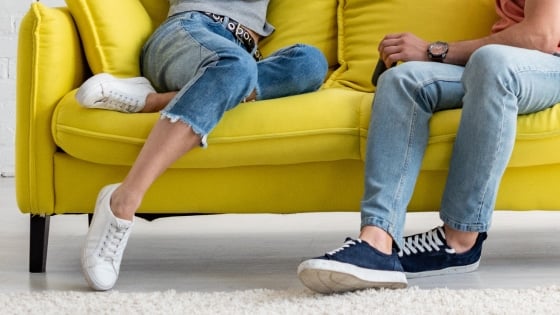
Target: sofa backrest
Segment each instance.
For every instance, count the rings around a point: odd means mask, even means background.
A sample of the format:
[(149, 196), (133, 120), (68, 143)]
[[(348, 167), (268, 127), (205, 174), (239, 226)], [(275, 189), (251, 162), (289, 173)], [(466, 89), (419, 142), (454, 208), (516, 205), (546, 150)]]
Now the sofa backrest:
[[(282, 47), (299, 42), (313, 45), (322, 50), (328, 61), (332, 72), (324, 87), (347, 88), (368, 92), (374, 91), (371, 81), (371, 75), (378, 58), (377, 45), (386, 33), (412, 32), (427, 40), (443, 40), (450, 41), (475, 38), (486, 35), (497, 18), (494, 7), (494, 0), (427, 0), (421, 1), (399, 0), (271, 0), (268, 18), (278, 31), (261, 43), (261, 50), (265, 56)], [(138, 61), (142, 45), (152, 32), (167, 17), (168, 1), (164, 0), (66, 0), (67, 5), (74, 18), (80, 34), (89, 65), (93, 73), (106, 72), (122, 76), (136, 76), (140, 74)]]
[[(67, 5), (74, 18), (80, 34), (89, 65), (93, 73), (106, 72), (121, 76), (138, 76), (140, 72), (138, 61), (141, 49), (143, 44), (153, 31), (166, 17), (169, 5), (168, 1), (164, 0), (66, 0)], [(304, 1), (296, 0), (272, 0), (269, 7), (269, 20), (276, 28), (276, 32), (261, 43), (261, 50), (265, 56), (284, 46), (298, 42), (314, 45), (323, 51), (327, 58), (331, 69), (337, 68), (337, 29), (336, 18), (337, 0)]]
[(148, 13), (142, 3), (145, 2), (151, 5), (151, 9), (157, 8), (161, 11), (165, 11), (164, 4), (168, 1), (161, 1), (159, 6), (155, 6), (155, 1), (123, 0), (66, 0), (66, 4), (74, 19), (81, 37), (82, 42), (89, 66), (94, 73), (106, 72), (124, 76), (139, 76), (139, 56), (141, 47), (155, 27), (155, 21), (160, 13)]
[(437, 40), (452, 41), (477, 38), (489, 34), (491, 26), (497, 19), (494, 6), (495, 0), (425, 0), (421, 1), (401, 0), (339, 0), (338, 11), (339, 40), (338, 47), (338, 56), (340, 67), (330, 78), (328, 86), (333, 87), (344, 87), (368, 92), (375, 91), (370, 79), (375, 65), (378, 59), (377, 47), (380, 41), (388, 33), (411, 32), (426, 40), (433, 41)]

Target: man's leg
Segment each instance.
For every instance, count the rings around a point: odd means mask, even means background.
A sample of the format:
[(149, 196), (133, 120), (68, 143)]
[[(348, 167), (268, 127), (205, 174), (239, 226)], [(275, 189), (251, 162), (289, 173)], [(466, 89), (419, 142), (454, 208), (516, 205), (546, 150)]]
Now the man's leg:
[[(490, 45), (480, 49), (473, 54), (465, 69), (463, 80), (465, 94), (461, 120), (453, 151), (448, 178), (442, 201), (440, 215), (445, 224), (444, 228), (437, 228), (429, 232), (405, 238), (404, 252), (401, 261), (409, 277), (413, 277), (472, 271), (478, 268), (482, 250), (482, 245), (491, 222), (491, 218), (500, 181), (511, 155), (515, 140), (518, 114), (527, 114), (547, 108), (560, 101), (560, 93), (557, 87), (560, 82), (560, 60), (551, 55), (529, 50), (497, 45)], [(425, 251), (426, 254), (417, 254), (412, 251)]]
[[(500, 181), (511, 155), (515, 141), (518, 115), (531, 113), (545, 109), (560, 101), (560, 58), (536, 51), (497, 45), (492, 45), (481, 48), (474, 53), (465, 70), (464, 82), (466, 89), (462, 117), (455, 144), (447, 183), (442, 202), (441, 217), (451, 231), (470, 232), (484, 232), (489, 228)], [(464, 237), (457, 236), (457, 243), (469, 238), (467, 233), (458, 233)]]
[(421, 62), (409, 62), (389, 70), (381, 76), (374, 101), (367, 144), (365, 184), (365, 192), (362, 204), (362, 228), (359, 240), (348, 239), (344, 246), (323, 256), (303, 262), (298, 269), (300, 280), (312, 290), (325, 293), (356, 290), (365, 288), (380, 287), (398, 288), (406, 286), (406, 279), (396, 251), (393, 247), (393, 241), (401, 245), (406, 209), (414, 187), (429, 136), (429, 122), (433, 112), (444, 109), (459, 107), (463, 91), (460, 79), (464, 68), (455, 66)]
[(441, 218), (451, 228), (462, 231), (483, 232), (489, 228), (500, 181), (511, 155), (515, 141), (518, 115), (531, 113), (545, 109), (560, 101), (560, 58), (535, 51), (491, 44), (475, 52), (466, 67), (464, 81), (466, 90), (461, 121), (455, 143), (447, 182), (442, 201)]

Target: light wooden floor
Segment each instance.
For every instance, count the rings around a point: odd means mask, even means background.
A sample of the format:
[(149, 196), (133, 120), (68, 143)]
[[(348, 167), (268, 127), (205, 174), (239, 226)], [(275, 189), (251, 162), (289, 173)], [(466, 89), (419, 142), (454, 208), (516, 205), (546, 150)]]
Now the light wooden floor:
[[(161, 219), (153, 222), (137, 220), (124, 257), (120, 278), (114, 289), (123, 292), (166, 290), (189, 291), (226, 291), (264, 288), (284, 290), (302, 287), (296, 276), (296, 268), (300, 261), (339, 247), (347, 236), (356, 237), (359, 224), (359, 213), (316, 213), (312, 214), (278, 215), (259, 214), (251, 215), (218, 215)], [(479, 270), (470, 274), (424, 278), (409, 281), (409, 285), (424, 288), (446, 287), (451, 288), (525, 288), (560, 284), (560, 212), (527, 211), (523, 212), (497, 211), (484, 248), (483, 258)], [(14, 178), (0, 178), (0, 207), (2, 214), (0, 225), (0, 292), (55, 290), (89, 290), (80, 272), (79, 258), (81, 246), (87, 230), (87, 219), (86, 215), (60, 216), (52, 218), (47, 267), (45, 274), (28, 274), (28, 246), (29, 216), (20, 213), (15, 202)], [(406, 230), (407, 234), (420, 232), (441, 224), (436, 213), (417, 213), (408, 215)]]

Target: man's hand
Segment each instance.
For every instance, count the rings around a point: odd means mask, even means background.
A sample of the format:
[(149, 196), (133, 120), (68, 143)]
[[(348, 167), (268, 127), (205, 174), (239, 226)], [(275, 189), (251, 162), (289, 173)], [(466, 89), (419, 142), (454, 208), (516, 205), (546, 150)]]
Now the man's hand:
[(398, 33), (396, 34), (388, 34), (382, 39), (378, 47), (380, 57), (388, 67), (397, 62), (402, 61), (402, 62), (409, 61), (429, 61), (427, 55), (428, 42), (418, 37), (411, 33)]
[[(546, 53), (557, 52), (560, 41), (560, 0), (525, 0), (524, 17), (522, 21), (500, 32), (481, 38), (449, 43), (449, 51), (446, 56), (445, 63), (460, 65), (465, 65), (473, 52), (480, 47), (489, 44), (500, 44), (523, 48), (539, 50)], [(411, 33), (387, 34), (380, 43), (378, 48), (380, 56), (388, 68), (396, 62), (415, 61), (428, 61), (427, 50), (429, 43)]]

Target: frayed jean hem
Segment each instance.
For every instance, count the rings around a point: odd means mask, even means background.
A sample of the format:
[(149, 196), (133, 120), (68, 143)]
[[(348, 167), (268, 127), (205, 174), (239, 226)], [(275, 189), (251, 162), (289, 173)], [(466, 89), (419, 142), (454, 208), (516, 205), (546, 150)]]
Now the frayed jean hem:
[(171, 123), (175, 123), (179, 121), (191, 127), (194, 133), (199, 136), (201, 137), (200, 147), (204, 148), (204, 149), (208, 147), (207, 139), (208, 137), (208, 133), (203, 131), (202, 130), (202, 129), (197, 126), (193, 124), (184, 117), (182, 116), (173, 114), (166, 111), (162, 111), (160, 115), (160, 119), (169, 119)]

